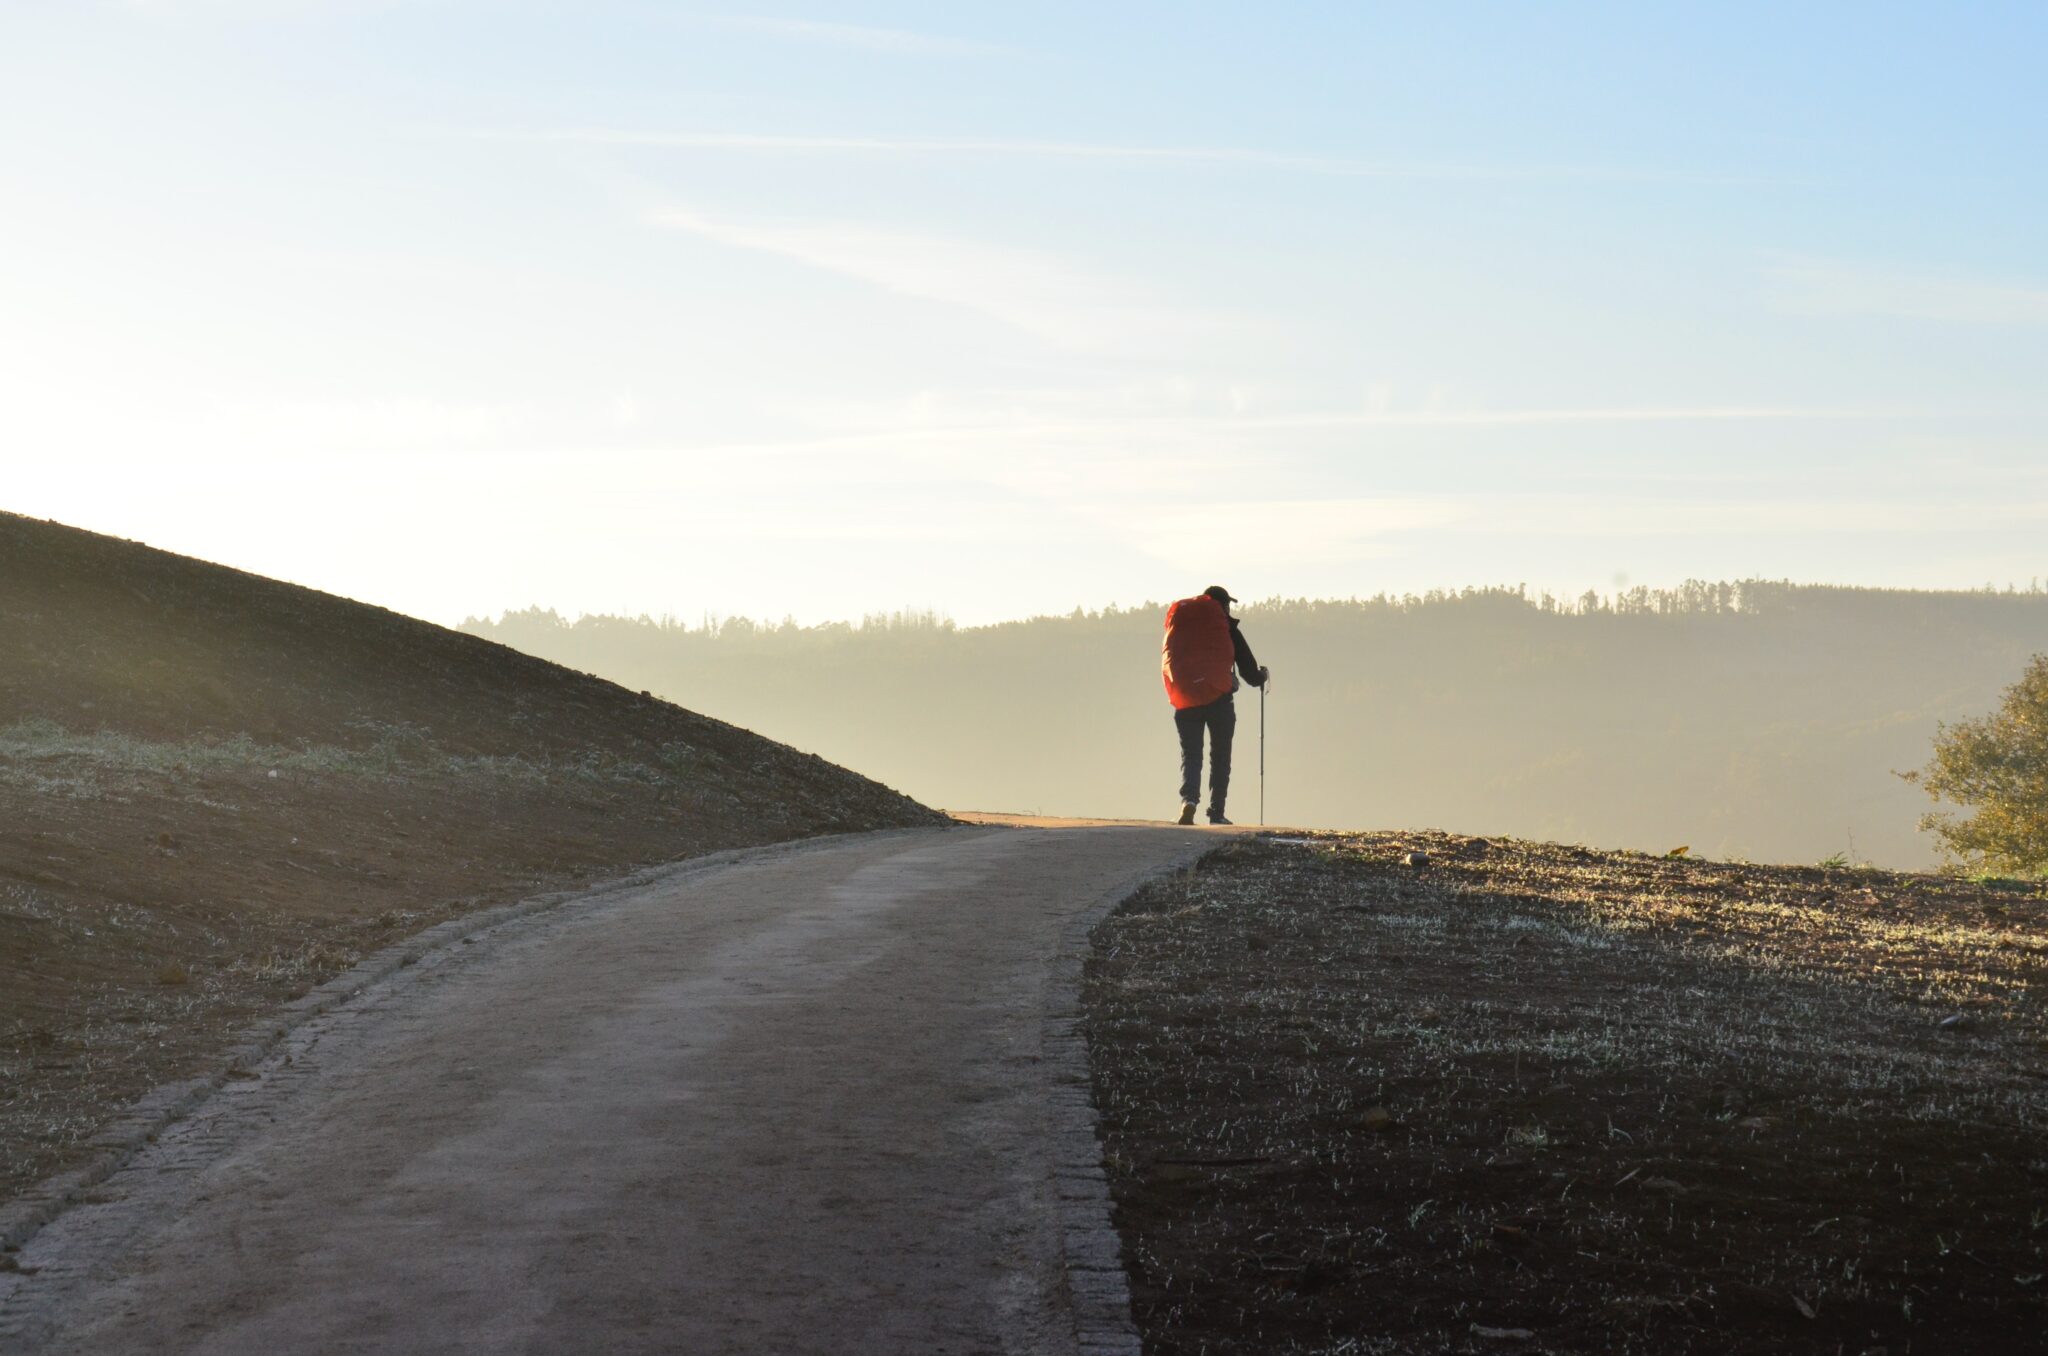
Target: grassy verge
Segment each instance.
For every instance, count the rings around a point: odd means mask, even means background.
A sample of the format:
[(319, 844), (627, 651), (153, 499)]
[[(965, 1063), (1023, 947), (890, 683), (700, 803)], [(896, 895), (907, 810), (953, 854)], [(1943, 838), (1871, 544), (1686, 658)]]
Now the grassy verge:
[(112, 731), (74, 732), (47, 720), (33, 719), (0, 728), (0, 784), (76, 800), (114, 799), (161, 791), (165, 779), (212, 772), (251, 772), (267, 777), (303, 779), (325, 775), (389, 779), (439, 778), (539, 782), (570, 778), (594, 784), (659, 787), (683, 777), (719, 771), (723, 761), (714, 753), (675, 742), (638, 761), (593, 750), (581, 756), (453, 754), (436, 746), (424, 732), (404, 725), (361, 723), (362, 747), (265, 745), (246, 735), (155, 742)]
[(2037, 894), (1939, 878), (1692, 862), (1440, 836), (1366, 835), (1237, 844), (1129, 901), (1099, 929), (1086, 989), (1097, 1096), (1139, 1319), (1151, 1353), (1496, 1351), (1617, 1352), (2038, 1350), (2048, 1295), (2048, 1023), (2036, 997), (2048, 965), (2048, 907)]

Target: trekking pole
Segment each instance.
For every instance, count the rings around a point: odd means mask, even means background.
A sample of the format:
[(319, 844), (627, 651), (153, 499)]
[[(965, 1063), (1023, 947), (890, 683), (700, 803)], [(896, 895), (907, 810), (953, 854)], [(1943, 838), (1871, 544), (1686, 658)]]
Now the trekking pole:
[(1265, 683), (1261, 683), (1260, 726), (1260, 814), (1259, 821), (1261, 828), (1266, 825), (1265, 791), (1266, 701), (1270, 679)]

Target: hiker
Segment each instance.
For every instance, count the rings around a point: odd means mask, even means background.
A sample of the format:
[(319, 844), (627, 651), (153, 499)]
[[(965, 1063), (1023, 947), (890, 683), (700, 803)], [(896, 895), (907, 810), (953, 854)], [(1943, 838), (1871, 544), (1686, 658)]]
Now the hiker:
[(1168, 608), (1162, 654), (1162, 675), (1172, 705), (1181, 748), (1180, 825), (1193, 825), (1198, 804), (1203, 758), (1203, 731), (1208, 731), (1211, 747), (1210, 801), (1206, 818), (1213, 825), (1229, 825), (1224, 811), (1231, 771), (1231, 749), (1236, 719), (1233, 696), (1242, 680), (1263, 689), (1270, 671), (1259, 666), (1229, 609), (1236, 600), (1219, 584), (1194, 597), (1178, 601)]

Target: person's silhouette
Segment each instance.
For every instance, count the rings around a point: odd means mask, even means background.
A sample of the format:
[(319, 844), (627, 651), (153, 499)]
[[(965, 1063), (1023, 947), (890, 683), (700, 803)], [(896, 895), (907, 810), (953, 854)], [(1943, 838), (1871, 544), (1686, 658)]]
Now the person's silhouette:
[(1168, 609), (1162, 664), (1163, 679), (1173, 707), (1181, 752), (1180, 810), (1177, 824), (1193, 824), (1200, 796), (1204, 730), (1210, 742), (1210, 796), (1207, 818), (1211, 824), (1230, 824), (1225, 815), (1235, 723), (1234, 694), (1241, 680), (1262, 688), (1270, 673), (1257, 662), (1229, 608), (1236, 601), (1221, 585), (1214, 585), (1195, 597), (1178, 601)]

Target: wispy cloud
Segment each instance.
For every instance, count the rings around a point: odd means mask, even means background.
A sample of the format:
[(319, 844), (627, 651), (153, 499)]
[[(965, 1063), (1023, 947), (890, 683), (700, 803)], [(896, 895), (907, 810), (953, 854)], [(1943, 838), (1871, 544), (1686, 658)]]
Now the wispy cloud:
[(1156, 507), (1137, 501), (1087, 511), (1104, 532), (1173, 567), (1189, 571), (1327, 567), (1389, 555), (1395, 548), (1386, 538), (1395, 534), (1437, 530), (1458, 522), (1469, 510), (1451, 499), (1401, 498), (1347, 498), (1343, 499), (1212, 502)]
[(1963, 323), (2018, 325), (2048, 324), (2048, 288), (2036, 283), (2012, 283), (1936, 273), (1884, 269), (1833, 261), (1799, 261), (1771, 269), (1777, 307), (1794, 313), (1901, 317)]
[(1459, 426), (1845, 419), (1898, 417), (1901, 412), (1766, 406), (1691, 406), (1635, 407), (1620, 406), (1563, 408), (1383, 410), (1292, 414), (1203, 420), (1203, 424), (1271, 430), (1389, 426)]
[(687, 208), (665, 208), (650, 214), (653, 223), (737, 248), (768, 252), (903, 295), (965, 308), (1065, 346), (1089, 350), (1161, 343), (1181, 338), (1203, 322), (1197, 316), (1147, 301), (1116, 280), (1097, 276), (1050, 255), (960, 239), (856, 223), (748, 221), (712, 216)]
[(1378, 161), (1240, 147), (1152, 145), (1104, 142), (966, 137), (909, 138), (587, 127), (520, 133), (470, 133), (476, 135), (545, 142), (676, 149), (790, 153), (1019, 158), (1253, 168), (1337, 177), (1458, 181), (1629, 183), (1756, 184), (1756, 179), (1613, 167), (1557, 164), (1502, 165), (1444, 162)]
[(360, 12), (375, 12), (399, 8), (407, 0), (114, 0), (112, 8), (152, 19), (165, 20), (208, 20), (277, 22)]
[(789, 18), (746, 16), (707, 16), (700, 21), (724, 28), (753, 32), (782, 39), (854, 48), (881, 53), (921, 56), (961, 56), (984, 55), (1004, 50), (994, 44), (903, 30)]
[(1074, 508), (1105, 536), (1190, 574), (1262, 579), (1301, 573), (1340, 576), (1349, 564), (1406, 559), (1453, 559), (1482, 543), (1567, 539), (1577, 547), (1602, 541), (1635, 552), (1647, 541), (1782, 543), (1851, 537), (1908, 543), (1983, 531), (2031, 531), (2048, 523), (2048, 502), (2013, 502), (1987, 514), (1978, 503), (1936, 507), (1895, 500), (1693, 500), (1689, 502), (1591, 494), (1417, 494), (1387, 498), (1342, 498), (1153, 506), (1153, 495), (1104, 506), (1092, 498)]
[(521, 406), (396, 399), (388, 400), (246, 403), (218, 402), (193, 431), (199, 441), (222, 445), (289, 446), (299, 452), (329, 449), (352, 452), (445, 450), (501, 445), (534, 421), (534, 412)]
[(1530, 538), (1626, 543), (1653, 540), (1712, 542), (1858, 537), (1904, 542), (1988, 531), (2030, 531), (2048, 525), (2048, 502), (2020, 500), (1995, 506), (1873, 499), (1844, 501), (1791, 495), (1744, 501), (1721, 499), (1681, 501), (1624, 496), (1529, 493), (1474, 495), (1444, 493), (1381, 498), (1299, 499), (1154, 507), (1144, 499), (1082, 510), (1108, 534), (1169, 565), (1192, 571), (1257, 575), (1271, 570), (1330, 569), (1354, 562), (1384, 560), (1417, 551), (1441, 550), (1444, 537), (1505, 541)]
[(1823, 498), (1801, 493), (1784, 493), (1751, 499), (1529, 494), (1478, 499), (1463, 526), (1491, 534), (1625, 538), (1790, 536), (1795, 537), (1857, 535), (1912, 537), (2031, 527), (2048, 524), (2048, 501), (2017, 499), (1992, 505), (1973, 500), (1931, 504), (1924, 497), (1852, 499)]
[(1508, 428), (1537, 425), (1883, 420), (1913, 417), (1913, 411), (1845, 408), (1748, 406), (1524, 408), (1489, 410), (1340, 411), (1266, 415), (1170, 415), (1063, 419), (1023, 417), (1003, 419), (920, 422), (913, 419), (809, 438), (723, 445), (705, 449), (726, 453), (800, 453), (838, 449), (929, 446), (952, 449), (974, 444), (1038, 447), (1066, 443), (1123, 446), (1165, 441), (1184, 448), (1192, 439), (1221, 446), (1289, 431), (1389, 428)]

